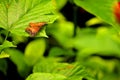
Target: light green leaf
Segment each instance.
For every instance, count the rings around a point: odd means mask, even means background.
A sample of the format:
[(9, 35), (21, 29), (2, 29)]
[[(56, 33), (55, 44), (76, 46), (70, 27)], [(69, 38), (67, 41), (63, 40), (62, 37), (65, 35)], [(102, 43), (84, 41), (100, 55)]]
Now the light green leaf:
[(56, 5), (59, 10), (63, 8), (67, 2), (67, 0), (54, 0), (56, 1)]
[(0, 58), (7, 58), (11, 56), (7, 53), (3, 51), (2, 51), (0, 55)]
[(42, 58), (43, 58), (43, 54), (44, 54), (46, 48), (46, 44), (44, 39), (39, 39), (35, 40), (29, 43), (27, 46), (25, 50), (25, 58), (28, 65), (32, 66), (38, 61)]
[(75, 4), (83, 8), (94, 15), (100, 18), (104, 21), (110, 24), (120, 30), (119, 26), (118, 26), (116, 21), (115, 18), (113, 10), (114, 10), (114, 6), (116, 5), (118, 0), (74, 0)]
[(73, 46), (71, 38), (72, 40), (73, 36), (73, 31), (74, 33), (73, 29), (74, 31), (74, 26), (72, 25), (75, 25), (71, 22), (64, 20), (64, 17), (60, 15), (60, 16), (59, 20), (55, 23), (51, 25), (49, 25), (48, 29), (47, 27), (47, 32), (49, 32), (49, 34), (53, 36), (59, 43), (61, 45), (67, 48), (69, 47), (70, 48)]
[(84, 77), (85, 78), (89, 78), (87, 79), (91, 78), (92, 79), (90, 80), (95, 79), (89, 74), (88, 73), (83, 66), (79, 65), (78, 63), (76, 64), (60, 63), (53, 61), (51, 60), (53, 59), (45, 59), (43, 60), (42, 60), (34, 66), (33, 71), (33, 73), (37, 73), (35, 72), (39, 73), (37, 72), (43, 73), (47, 73), (58, 74), (66, 76), (68, 80), (70, 80), (68, 79), (72, 80), (71, 77), (76, 77), (76, 79), (80, 80)]
[(2, 45), (0, 45), (0, 53), (3, 49), (7, 48), (12, 47), (17, 47), (11, 43), (13, 42), (6, 41), (5, 42), (4, 41)]
[(11, 34), (10, 37), (11, 37), (14, 44), (17, 45), (17, 44), (27, 42), (28, 38), (24, 36), (14, 35), (16, 34)]
[[(120, 43), (119, 43), (114, 39), (113, 35), (116, 35), (116, 33), (113, 33), (109, 31), (111, 29), (102, 27), (100, 28), (102, 29), (98, 28), (97, 31), (95, 29), (93, 30), (97, 32), (95, 33), (93, 33), (91, 29), (91, 31), (86, 31), (86, 29), (81, 30), (81, 31), (76, 37), (74, 40), (75, 40), (74, 43), (75, 48), (79, 50), (80, 51), (79, 55), (80, 55), (79, 57), (77, 56), (79, 59), (92, 55), (93, 54), (104, 55), (109, 56), (107, 55), (112, 56), (120, 57)], [(80, 57), (81, 55), (81, 58)]]
[(66, 77), (62, 75), (57, 74), (45, 73), (34, 73), (29, 76), (28, 77), (26, 80), (66, 80)]
[[(56, 16), (54, 13), (54, 9), (55, 9), (53, 5), (51, 0), (3, 0), (5, 1), (1, 1), (0, 4), (0, 27), (1, 27), (11, 32), (12, 33), (14, 33), (18, 35), (28, 36), (29, 34), (28, 35), (25, 31), (26, 27), (28, 27), (30, 22), (46, 22), (47, 24), (55, 22), (53, 21), (56, 20), (57, 17)], [(46, 36), (45, 32), (46, 31), (42, 30), (39, 35), (40, 36)]]
[(104, 22), (102, 20), (96, 17), (92, 18), (86, 22), (86, 26), (90, 26), (98, 24), (102, 24)]
[[(57, 74), (55, 73), (60, 74), (66, 76), (71, 75), (69, 73), (69, 69), (70, 71), (73, 67), (73, 65), (66, 63), (58, 63), (50, 59), (45, 60), (45, 59), (41, 61), (34, 66), (33, 71), (34, 73), (37, 72), (52, 73), (53, 73)], [(51, 64), (53, 65), (50, 65)], [(68, 73), (68, 74), (67, 75), (67, 73)]]
[(49, 57), (58, 57), (62, 55), (67, 56), (74, 56), (74, 52), (73, 51), (68, 49), (69, 50), (58, 47), (55, 47), (51, 48), (51, 49), (49, 53)]

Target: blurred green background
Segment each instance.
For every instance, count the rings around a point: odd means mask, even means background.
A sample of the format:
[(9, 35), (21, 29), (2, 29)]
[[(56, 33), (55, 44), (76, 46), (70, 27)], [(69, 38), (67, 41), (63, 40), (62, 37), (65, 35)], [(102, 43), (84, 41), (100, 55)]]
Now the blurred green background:
[[(113, 26), (112, 20), (104, 21), (108, 18), (101, 18), (101, 16), (94, 11), (91, 14), (91, 9), (88, 8), (88, 12), (81, 3), (81, 6), (77, 6), (75, 2), (72, 2), (75, 0), (53, 0), (53, 2), (57, 8), (55, 12), (59, 16), (57, 20), (52, 24), (47, 25), (46, 28), (46, 33), (48, 37), (49, 38), (40, 37), (42, 38), (36, 37), (25, 37), (12, 34), (9, 36), (8, 41), (12, 40), (15, 45), (16, 43), (17, 47), (16, 48), (12, 48), (8, 49), (1, 53), (8, 57), (9, 56), (11, 56), (9, 58), (1, 59), (0, 60), (0, 80), (8, 79), (11, 80), (24, 80), (29, 74), (34, 73), (33, 77), (35, 75), (43, 76), (47, 75), (49, 77), (53, 76), (52, 75), (48, 73), (60, 73), (60, 75), (53, 74), (53, 75), (61, 78), (51, 79), (54, 80), (120, 80), (120, 36), (117, 31)], [(65, 71), (57, 71), (59, 67), (61, 69), (71, 64), (75, 64), (77, 63), (81, 67), (74, 73), (76, 66), (72, 68), (72, 70), (67, 68)], [(48, 74), (36, 74), (35, 72), (44, 72)], [(0, 36), (4, 37), (5, 32), (3, 31)], [(71, 76), (66, 73), (70, 70)], [(28, 77), (27, 80), (32, 80), (32, 77)], [(0, 38), (0, 43), (4, 41)], [(105, 0), (110, 3), (111, 0)], [(78, 75), (75, 78), (72, 75)], [(62, 64), (57, 64), (55, 63), (59, 62)], [(85, 66), (85, 69), (80, 68)], [(80, 73), (81, 70), (85, 70), (82, 72)], [(34, 78), (33, 78), (33, 80), (38, 80)], [(100, 13), (104, 12), (104, 8), (102, 12)], [(44, 79), (40, 78), (42, 79), (40, 80), (46, 80)], [(58, 68), (55, 68), (55, 66), (58, 67)], [(79, 75), (76, 73), (79, 72)], [(83, 72), (87, 72), (87, 74)], [(6, 54), (7, 52), (9, 55)], [(101, 0), (102, 3), (103, 0)], [(107, 14), (104, 15), (103, 17)], [(65, 78), (68, 77), (67, 79)]]

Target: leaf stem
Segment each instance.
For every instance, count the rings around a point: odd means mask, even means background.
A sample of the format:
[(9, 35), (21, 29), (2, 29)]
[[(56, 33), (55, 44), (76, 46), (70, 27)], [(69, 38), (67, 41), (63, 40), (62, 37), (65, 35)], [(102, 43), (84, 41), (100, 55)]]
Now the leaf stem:
[(6, 41), (9, 35), (10, 31), (7, 31), (7, 33), (5, 37), (4, 42)]
[(77, 11), (78, 7), (74, 5), (73, 6), (73, 18), (74, 26), (74, 30), (73, 37), (77, 36), (76, 35), (77, 22)]

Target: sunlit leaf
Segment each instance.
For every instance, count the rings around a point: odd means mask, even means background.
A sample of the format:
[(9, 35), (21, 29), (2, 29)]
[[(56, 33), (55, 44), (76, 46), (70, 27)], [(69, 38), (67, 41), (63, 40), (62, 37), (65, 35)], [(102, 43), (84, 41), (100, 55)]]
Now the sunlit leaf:
[(75, 4), (76, 4), (81, 7), (83, 8), (94, 15), (100, 18), (104, 21), (110, 24), (120, 30), (119, 26), (118, 26), (116, 21), (115, 18), (113, 10), (114, 10), (114, 6), (116, 5), (118, 0), (74, 0)]
[(9, 36), (11, 36), (14, 44), (19, 44), (20, 43), (27, 42), (28, 38), (24, 36), (14, 35), (16, 34), (12, 34)]
[[(107, 79), (115, 78), (113, 79), (116, 80), (116, 78), (119, 78), (119, 68), (116, 67), (120, 67), (118, 65), (119, 63), (120, 62), (114, 59), (108, 59), (110, 60), (105, 59), (100, 58), (102, 57), (96, 56), (87, 56), (89, 57), (84, 58), (86, 57), (78, 57), (83, 59), (78, 59), (80, 63), (87, 67), (87, 71), (91, 73), (89, 74), (96, 75), (97, 79), (98, 80), (106, 79), (107, 77), (111, 75), (111, 78), (110, 77)], [(116, 72), (113, 71), (116, 69)]]
[(3, 49), (7, 48), (12, 47), (17, 47), (11, 43), (13, 42), (6, 41), (5, 42), (4, 41), (2, 45), (0, 45), (0, 53)]
[(55, 0), (56, 2), (57, 9), (62, 9), (64, 7), (67, 2), (67, 0)]
[[(68, 72), (69, 72), (69, 70), (71, 70), (73, 68), (73, 66), (67, 63), (58, 63), (52, 60), (53, 59), (43, 60), (39, 62), (38, 64), (35, 65), (33, 69), (33, 72), (57, 73), (57, 74), (61, 74), (66, 76), (71, 75)], [(53, 64), (50, 66), (51, 63)], [(68, 73), (68, 74), (67, 73)]]
[(28, 77), (26, 80), (66, 80), (66, 77), (62, 75), (57, 74), (45, 73), (34, 73), (29, 76)]
[[(54, 9), (55, 9), (53, 5), (51, 0), (9, 0), (11, 1), (7, 0), (3, 0), (5, 1), (1, 1), (0, 4), (1, 8), (0, 6), (0, 19), (1, 17), (0, 23), (0, 27), (1, 27), (11, 32), (12, 33), (14, 33), (18, 35), (28, 36), (30, 35), (25, 32), (26, 27), (28, 27), (30, 22), (46, 22), (47, 24), (52, 23), (53, 23), (53, 21), (57, 18), (55, 14), (54, 16)], [(43, 30), (37, 35), (42, 36), (46, 36), (45, 31)]]
[(40, 60), (40, 58), (43, 58), (43, 54), (44, 54), (46, 48), (46, 44), (44, 39), (38, 39), (36, 40), (35, 40), (29, 43), (26, 48), (25, 51), (25, 58), (28, 65), (33, 66), (36, 62)]
[[(64, 17), (60, 15), (60, 20), (59, 18), (58, 22), (55, 23), (48, 26), (47, 31), (48, 33), (49, 31), (49, 34), (53, 36), (62, 46), (67, 47), (67, 48), (72, 46), (72, 44), (71, 39), (73, 35), (74, 27), (72, 22), (67, 22), (69, 21), (64, 20)], [(65, 45), (62, 45), (63, 44)]]
[[(76, 37), (74, 42), (74, 46), (79, 50), (80, 50), (81, 59), (82, 58), (89, 56), (93, 54), (106, 55), (106, 56), (108, 55), (120, 57), (120, 44), (116, 42), (112, 36), (113, 35), (115, 35), (115, 33), (111, 33), (109, 30), (109, 29), (102, 27), (104, 28), (99, 29), (101, 28), (98, 28), (98, 32), (97, 30), (94, 34), (91, 29), (91, 31), (86, 31), (86, 29), (82, 30), (81, 31)], [(95, 32), (95, 29), (94, 30)]]
[(73, 56), (74, 54), (75, 53), (71, 50), (61, 49), (63, 48), (58, 47), (54, 47), (50, 50), (49, 55), (49, 57), (58, 57), (63, 55), (66, 56)]
[(11, 56), (7, 53), (3, 51), (2, 51), (0, 55), (0, 58), (7, 58)]
[[(39, 62), (39, 63), (34, 66), (33, 71), (34, 73), (38, 72), (43, 73), (49, 73), (58, 74), (66, 76), (68, 80), (70, 80), (68, 79), (72, 80), (71, 77), (76, 77), (76, 79), (81, 80), (83, 78), (91, 78), (91, 80), (95, 78), (91, 77), (91, 75), (89, 75), (87, 71), (86, 71), (84, 67), (77, 64), (72, 64), (64, 63), (60, 63), (53, 61), (50, 59), (47, 60), (43, 60)], [(50, 65), (51, 64), (53, 65)]]
[(86, 26), (90, 26), (98, 24), (102, 24), (103, 22), (103, 21), (95, 17), (91, 19), (86, 22)]

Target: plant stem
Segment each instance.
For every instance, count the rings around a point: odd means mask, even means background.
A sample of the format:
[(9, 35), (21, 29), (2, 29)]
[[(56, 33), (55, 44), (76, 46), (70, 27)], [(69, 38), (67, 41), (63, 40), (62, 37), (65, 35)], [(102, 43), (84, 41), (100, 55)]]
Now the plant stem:
[(73, 18), (74, 26), (74, 30), (73, 37), (77, 36), (76, 35), (77, 22), (77, 9), (78, 7), (74, 5), (73, 8)]
[(9, 35), (10, 31), (7, 31), (7, 33), (5, 37), (4, 42), (6, 41)]

